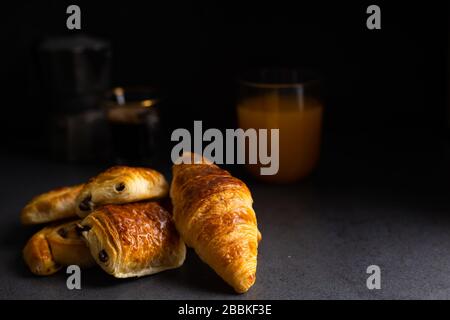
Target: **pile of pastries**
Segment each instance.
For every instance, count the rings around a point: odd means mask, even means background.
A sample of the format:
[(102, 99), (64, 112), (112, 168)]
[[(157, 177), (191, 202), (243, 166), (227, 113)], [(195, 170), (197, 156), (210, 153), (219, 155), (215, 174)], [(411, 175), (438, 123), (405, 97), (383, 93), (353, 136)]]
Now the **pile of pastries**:
[(173, 178), (170, 188), (163, 174), (149, 168), (115, 166), (92, 178), (84, 184), (56, 189), (33, 198), (21, 212), (21, 222), (26, 225), (47, 224), (29, 239), (23, 251), (23, 257), (31, 272), (38, 275), (50, 275), (67, 265), (77, 265), (83, 268), (99, 265), (106, 273), (118, 278), (137, 277), (147, 275), (182, 266), (186, 253), (186, 245), (193, 248), (202, 260), (239, 293), (246, 292), (254, 283), (256, 278), (257, 250), (261, 235), (258, 229), (250, 191), (245, 184), (206, 159), (191, 153), (185, 153), (172, 168)]

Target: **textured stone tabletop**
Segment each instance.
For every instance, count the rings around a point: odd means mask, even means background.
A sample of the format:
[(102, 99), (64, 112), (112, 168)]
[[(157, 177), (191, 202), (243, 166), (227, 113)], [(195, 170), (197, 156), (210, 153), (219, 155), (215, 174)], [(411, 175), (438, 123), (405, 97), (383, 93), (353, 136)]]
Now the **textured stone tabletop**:
[[(1, 157), (0, 256), (0, 298), (34, 299), (301, 299), (450, 298), (450, 244), (449, 167), (448, 146), (430, 149), (426, 154), (391, 149), (358, 151), (349, 148), (336, 152), (330, 148), (315, 175), (299, 184), (279, 186), (247, 181), (253, 194), (260, 230), (264, 236), (259, 249), (257, 282), (247, 294), (237, 295), (207, 266), (200, 261), (192, 250), (188, 251), (187, 260), (181, 268), (138, 279), (114, 279), (97, 268), (82, 271), (82, 289), (69, 291), (66, 287), (66, 275), (63, 271), (51, 277), (35, 277), (26, 269), (21, 257), (21, 249), (34, 229), (27, 229), (20, 226), (18, 217), (20, 209), (33, 196), (54, 187), (79, 183), (99, 171), (100, 167), (67, 165), (49, 161), (16, 156)], [(381, 267), (381, 290), (368, 290), (366, 286), (366, 267), (374, 264)], [(161, 169), (168, 174), (168, 167)]]

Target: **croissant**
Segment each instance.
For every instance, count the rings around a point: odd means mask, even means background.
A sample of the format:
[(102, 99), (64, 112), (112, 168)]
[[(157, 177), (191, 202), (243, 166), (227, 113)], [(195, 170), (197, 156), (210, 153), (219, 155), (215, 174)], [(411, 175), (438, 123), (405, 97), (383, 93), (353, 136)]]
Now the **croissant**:
[(83, 185), (74, 185), (76, 186), (58, 188), (35, 197), (27, 204), (21, 212), (21, 222), (26, 225), (33, 224), (38, 224), (52, 222), (58, 220), (74, 217), (76, 217), (76, 204), (75, 200), (79, 193), (83, 187)]
[(61, 267), (75, 264), (81, 267), (88, 267), (94, 265), (95, 263), (84, 241), (77, 232), (77, 224), (80, 220), (70, 222), (46, 227), (41, 230), (32, 236), (27, 243), (23, 251), (23, 257), (30, 270), (35, 274), (40, 275), (49, 275), (58, 271)]
[[(249, 189), (242, 181), (232, 176), (226, 171), (211, 163), (207, 159), (201, 158), (190, 164), (174, 164), (173, 169), (173, 178), (170, 193), (174, 209), (174, 220), (177, 228), (186, 244), (194, 249), (201, 259), (214, 269), (237, 293), (244, 293), (253, 285), (256, 279), (257, 255), (258, 242), (261, 238), (257, 225), (255, 213), (252, 207), (252, 199)], [(182, 157), (183, 161), (189, 158), (193, 159), (194, 154), (186, 153)]]
[(147, 168), (119, 166), (115, 166), (90, 179), (88, 183), (83, 187), (76, 200), (77, 214), (83, 218), (98, 207), (107, 204), (119, 204), (139, 201), (149, 199), (161, 198), (167, 195), (168, 191), (168, 184), (163, 175), (157, 171)]
[(108, 273), (118, 278), (123, 278), (153, 274), (164, 270), (176, 268), (182, 265), (185, 259), (186, 249), (184, 243), (180, 238), (170, 214), (156, 202), (143, 202), (121, 205), (106, 205), (94, 211), (81, 222), (80, 228), (93, 256), (98, 264)]

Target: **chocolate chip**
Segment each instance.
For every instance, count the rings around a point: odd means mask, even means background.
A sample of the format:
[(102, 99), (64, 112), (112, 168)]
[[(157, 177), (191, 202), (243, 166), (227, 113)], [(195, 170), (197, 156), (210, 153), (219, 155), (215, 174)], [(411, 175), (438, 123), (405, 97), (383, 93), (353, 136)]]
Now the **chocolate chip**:
[(76, 225), (75, 229), (78, 235), (81, 236), (82, 234), (82, 232), (86, 232), (90, 230), (91, 228), (91, 226), (87, 225), (83, 226), (79, 225)]
[(91, 202), (90, 204), (92, 197), (91, 195), (88, 195), (81, 201), (79, 205), (79, 209), (83, 211), (87, 211), (91, 210)]
[(123, 191), (125, 188), (125, 184), (122, 182), (118, 183), (115, 187), (115, 190), (119, 192)]
[(102, 262), (107, 262), (108, 260), (108, 255), (105, 250), (101, 250), (99, 253), (99, 260)]
[(58, 229), (57, 233), (63, 238), (67, 238), (67, 230), (65, 228), (61, 228), (59, 229)]

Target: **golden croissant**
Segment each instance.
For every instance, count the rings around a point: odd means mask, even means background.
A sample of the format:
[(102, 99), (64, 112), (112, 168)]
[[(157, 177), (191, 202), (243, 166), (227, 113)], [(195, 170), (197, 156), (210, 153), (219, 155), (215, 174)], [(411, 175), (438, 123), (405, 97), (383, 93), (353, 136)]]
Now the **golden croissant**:
[(76, 200), (77, 214), (83, 218), (98, 207), (108, 204), (118, 204), (127, 203), (150, 199), (161, 198), (167, 195), (169, 187), (167, 182), (162, 174), (155, 170), (147, 168), (120, 166), (115, 166), (90, 179), (80, 192)]
[(257, 255), (258, 243), (261, 237), (257, 227), (257, 223), (255, 213), (252, 207), (252, 199), (250, 191), (242, 181), (232, 176), (226, 171), (202, 158), (196, 160), (192, 157), (196, 154), (184, 153), (182, 159), (185, 163), (187, 158), (193, 161), (191, 165), (182, 163), (173, 165), (173, 179), (170, 192), (174, 209), (174, 219), (177, 229), (188, 246), (194, 248), (199, 257), (211, 267), (230, 285), (239, 293), (246, 292), (254, 283), (256, 279)]
[(32, 236), (27, 243), (23, 251), (23, 256), (26, 263), (33, 273), (39, 275), (49, 275), (58, 271), (62, 266), (75, 265), (82, 267), (88, 267), (95, 264), (94, 260), (91, 255), (87, 246), (77, 230), (77, 225), (81, 220), (74, 221), (45, 227)]
[(148, 275), (169, 269), (177, 268), (183, 264), (186, 251), (184, 242), (180, 238), (169, 212), (155, 202), (143, 202), (120, 205), (107, 205), (97, 209), (85, 218), (80, 225), (82, 235), (85, 239), (96, 262), (108, 273), (118, 278), (123, 278)]

